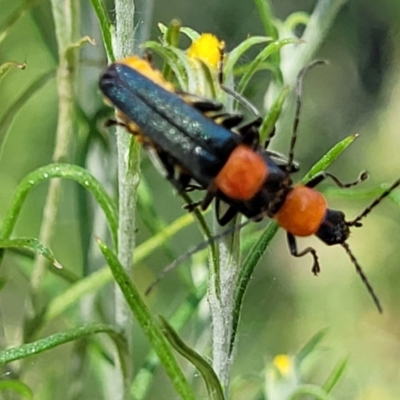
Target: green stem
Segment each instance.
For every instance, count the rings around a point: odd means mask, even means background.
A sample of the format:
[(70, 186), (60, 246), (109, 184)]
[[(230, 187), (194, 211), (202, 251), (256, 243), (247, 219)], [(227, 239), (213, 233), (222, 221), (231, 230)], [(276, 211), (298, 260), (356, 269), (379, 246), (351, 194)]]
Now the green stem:
[(305, 43), (298, 46), (295, 51), (286, 53), (288, 59), (290, 56), (290, 62), (282, 62), (282, 70), (285, 83), (293, 87), (299, 70), (307, 63), (309, 62), (318, 49), (321, 44), (325, 39), (328, 32), (332, 25), (335, 18), (341, 7), (345, 4), (347, 0), (319, 0), (315, 7), (304, 32), (302, 39)]
[[(72, 138), (73, 126), (73, 117), (74, 111), (73, 98), (74, 90), (73, 86), (77, 62), (76, 51), (69, 51), (71, 44), (76, 40), (78, 31), (77, 26), (79, 21), (78, 2), (75, 0), (52, 0), (52, 9), (55, 25), (59, 56), (59, 65), (57, 73), (57, 85), (59, 102), (58, 117), (58, 121), (56, 133), (56, 142), (53, 157), (53, 162), (58, 162), (65, 161), (68, 157), (69, 149)], [(52, 180), (49, 186), (49, 190), (45, 202), (43, 220), (40, 231), (39, 238), (43, 244), (49, 245), (55, 229), (57, 213), (61, 196), (61, 182), (58, 180)], [(32, 302), (32, 307), (28, 306), (27, 309), (31, 314), (28, 318), (32, 317), (35, 312), (39, 307), (36, 303), (36, 295), (43, 280), (42, 279), (46, 269), (46, 259), (39, 254), (35, 260), (31, 280)]]
[[(208, 298), (212, 320), (212, 342), (213, 368), (217, 375), (225, 392), (226, 398), (230, 380), (231, 367), (233, 360), (233, 356), (230, 352), (230, 339), (232, 335), (233, 319), (235, 303), (234, 295), (240, 266), (239, 255), (239, 234), (236, 232), (223, 238), (218, 242), (219, 266), (219, 271), (214, 271), (210, 270), (209, 289)], [(216, 227), (215, 234), (220, 231), (221, 227)]]
[[(118, 257), (126, 273), (130, 276), (132, 275), (132, 256), (134, 252), (136, 223), (135, 212), (137, 197), (137, 187), (139, 182), (140, 170), (139, 146), (132, 141), (132, 137), (125, 132), (123, 128), (117, 127), (116, 132), (117, 136), (118, 170), (119, 212), (118, 245)], [(115, 0), (115, 35), (113, 39), (114, 54), (117, 60), (132, 54), (134, 41), (134, 19), (135, 5), (133, 0)], [(133, 360), (132, 343), (132, 322), (130, 310), (119, 288), (115, 285), (115, 320), (117, 325), (123, 332), (129, 345), (129, 357)], [(121, 375), (116, 369), (114, 389), (114, 399), (129, 399), (130, 382), (119, 383)]]
[[(212, 357), (213, 361), (212, 366), (220, 381), (225, 393), (226, 398), (228, 398), (228, 390), (230, 382), (231, 367), (233, 360), (233, 356), (230, 352), (230, 339), (232, 335), (233, 312), (235, 304), (235, 300), (234, 296), (238, 274), (240, 269), (240, 234), (236, 231), (231, 234), (221, 238), (218, 242), (218, 258), (217, 262), (210, 263), (210, 271), (208, 299), (212, 321)], [(234, 219), (228, 227), (220, 227), (215, 217), (214, 219), (214, 234), (218, 235), (221, 231), (234, 226), (238, 219)], [(232, 76), (225, 76), (225, 85), (233, 89), (233, 80)], [(233, 111), (233, 103), (228, 96), (228, 101), (225, 105), (227, 111)]]

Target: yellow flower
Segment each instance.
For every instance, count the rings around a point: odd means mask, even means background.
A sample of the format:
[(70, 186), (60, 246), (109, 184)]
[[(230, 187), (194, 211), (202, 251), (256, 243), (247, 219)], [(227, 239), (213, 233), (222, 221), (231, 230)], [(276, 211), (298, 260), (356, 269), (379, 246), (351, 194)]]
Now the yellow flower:
[(221, 52), (224, 47), (224, 41), (219, 41), (217, 37), (212, 34), (208, 33), (204, 33), (197, 39), (193, 41), (191, 45), (187, 51), (188, 57), (193, 58), (198, 58), (209, 66), (217, 68), (221, 57)]
[(274, 366), (276, 367), (282, 376), (288, 376), (291, 371), (293, 367), (293, 363), (291, 358), (289, 356), (282, 354), (275, 356), (274, 360), (273, 361)]

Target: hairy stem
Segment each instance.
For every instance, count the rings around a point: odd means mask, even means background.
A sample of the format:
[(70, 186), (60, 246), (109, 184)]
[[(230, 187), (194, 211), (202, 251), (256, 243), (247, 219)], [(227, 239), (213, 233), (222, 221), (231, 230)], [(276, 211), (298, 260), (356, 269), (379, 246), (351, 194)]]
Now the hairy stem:
[[(135, 206), (137, 199), (137, 188), (139, 181), (140, 166), (139, 149), (136, 144), (131, 145), (131, 136), (126, 133), (123, 128), (117, 126), (116, 133), (117, 137), (118, 169), (119, 213), (118, 242), (118, 258), (128, 275), (132, 276), (132, 259), (134, 250), (136, 222), (135, 217)], [(134, 41), (134, 19), (135, 5), (133, 0), (115, 0), (115, 34), (113, 38), (114, 53), (117, 60), (132, 54)], [(132, 315), (119, 287), (115, 286), (115, 322), (122, 331), (128, 343), (130, 358), (133, 361), (132, 346)], [(123, 393), (114, 391), (114, 399), (129, 398), (129, 388), (130, 382), (125, 382), (121, 385), (115, 385), (116, 390), (123, 388)], [(117, 370), (117, 375), (116, 382), (121, 376)]]

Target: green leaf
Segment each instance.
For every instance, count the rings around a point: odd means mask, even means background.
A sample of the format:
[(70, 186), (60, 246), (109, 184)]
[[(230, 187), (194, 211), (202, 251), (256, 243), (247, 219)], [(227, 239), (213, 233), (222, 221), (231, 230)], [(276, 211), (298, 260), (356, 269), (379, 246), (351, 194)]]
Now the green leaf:
[(250, 63), (248, 68), (239, 82), (237, 91), (242, 94), (249, 82), (252, 77), (257, 70), (260, 64), (262, 63), (269, 57), (280, 50), (284, 46), (291, 44), (300, 43), (300, 40), (296, 38), (287, 38), (289, 39), (284, 39), (276, 41), (270, 44), (256, 56), (254, 60)]
[(275, 235), (279, 228), (276, 222), (272, 221), (268, 225), (257, 242), (253, 246), (245, 259), (241, 268), (236, 286), (235, 297), (235, 304), (232, 322), (232, 335), (230, 345), (230, 355), (233, 350), (243, 302), (247, 287), (256, 266), (263, 255), (268, 245)]
[(166, 25), (162, 23), (158, 23), (157, 26), (163, 36), (163, 40), (165, 36), (168, 29), (168, 27)]
[(179, 336), (163, 317), (159, 315), (163, 328), (163, 332), (168, 341), (175, 349), (177, 351), (197, 368), (204, 380), (208, 391), (209, 398), (213, 400), (224, 400), (223, 390), (215, 372), (209, 363), (195, 351), (185, 344)]
[(114, 327), (104, 324), (92, 324), (76, 328), (54, 334), (42, 339), (5, 350), (0, 351), (0, 366), (13, 361), (26, 358), (32, 355), (35, 355), (75, 340), (98, 333), (107, 333), (116, 345), (120, 355), (120, 360), (123, 365), (127, 365), (128, 361), (124, 355), (127, 354), (126, 349), (127, 344), (120, 334), (116, 330)]
[(32, 390), (24, 383), (22, 381), (10, 379), (4, 379), (0, 380), (0, 392), (7, 391), (11, 391), (16, 393), (27, 399), (32, 399), (34, 398), (34, 394)]
[(192, 42), (196, 40), (201, 36), (200, 33), (191, 28), (187, 27), (182, 27), (180, 31), (188, 37)]
[(27, 248), (38, 254), (39, 254), (46, 258), (52, 265), (58, 269), (62, 269), (61, 264), (56, 260), (52, 251), (45, 246), (36, 238), (29, 238), (21, 237), (23, 238), (5, 239), (0, 239), (0, 248), (21, 248), (19, 247)]
[(176, 79), (180, 88), (185, 89), (187, 85), (187, 77), (185, 71), (182, 64), (178, 63), (178, 59), (175, 53), (169, 47), (167, 48), (156, 42), (152, 41), (149, 41), (142, 44), (142, 48), (150, 49), (156, 53), (164, 59), (164, 62), (168, 64), (173, 72)]
[(346, 369), (348, 360), (345, 358), (336, 365), (332, 371), (330, 375), (322, 387), (327, 393), (330, 393), (343, 375)]
[(194, 222), (194, 216), (188, 213), (183, 215), (167, 226), (161, 231), (154, 235), (136, 248), (134, 254), (134, 261), (135, 263), (139, 262), (152, 253), (154, 249), (159, 247), (163, 245), (167, 242), (176, 234)]
[[(164, 31), (163, 45), (167, 47), (168, 46), (177, 47), (179, 43), (179, 37), (181, 25), (178, 20), (172, 20), (165, 32)], [(168, 63), (164, 63), (162, 74), (167, 81), (171, 81), (173, 78), (173, 72), (170, 65)]]
[(247, 51), (254, 45), (260, 44), (273, 40), (269, 37), (259, 36), (254, 36), (247, 39), (242, 42), (236, 47), (229, 52), (226, 62), (224, 64), (224, 73), (227, 77), (231, 74), (236, 64), (242, 55)]
[(287, 31), (291, 31), (294, 32), (298, 25), (307, 25), (309, 21), (310, 17), (308, 13), (302, 12), (295, 12), (291, 14), (290, 14), (284, 22), (284, 26)]
[(11, 202), (11, 204), (4, 218), (3, 225), (0, 232), (0, 237), (4, 239), (9, 238), (16, 223), (21, 210), (27, 196), (33, 187), (44, 181), (54, 178), (62, 178), (74, 180), (88, 190), (94, 197), (104, 212), (109, 225), (114, 244), (115, 246), (117, 242), (117, 235), (118, 223), (116, 207), (113, 201), (104, 189), (98, 180), (93, 177), (88, 171), (78, 166), (67, 164), (59, 164), (55, 163), (40, 168), (27, 175), (18, 186)]
[[(179, 306), (170, 319), (172, 326), (178, 331), (182, 329), (186, 324), (195, 314), (195, 312), (207, 292), (207, 286), (204, 282), (194, 293), (189, 293), (184, 300)], [(135, 400), (141, 400), (145, 399), (146, 395), (153, 380), (154, 372), (157, 365), (159, 365), (159, 361), (154, 351), (151, 351), (147, 357), (143, 365), (136, 375), (132, 383), (131, 390), (132, 395), (134, 395)]]
[[(344, 190), (333, 186), (328, 188), (324, 189), (324, 193), (330, 196), (336, 196), (342, 198), (358, 199), (362, 199), (374, 197), (377, 197), (382, 194), (384, 190), (388, 189), (391, 186), (388, 184), (382, 184), (377, 187), (365, 189), (351, 189), (351, 188)], [(392, 191), (388, 196), (396, 205), (400, 207), (400, 194), (396, 191)]]
[[(112, 275), (109, 268), (105, 267), (80, 280), (50, 302), (44, 316), (44, 320), (50, 320), (62, 314), (67, 309), (86, 295), (97, 291), (112, 280)], [(148, 240), (136, 247), (133, 260), (135, 264), (141, 261), (152, 253), (154, 249), (160, 247), (174, 235), (179, 232), (187, 226), (193, 223), (193, 218), (192, 214), (186, 214), (179, 218), (168, 226), (162, 231), (153, 236)]]
[(55, 71), (50, 71), (43, 74), (32, 83), (23, 93), (18, 96), (10, 106), (6, 109), (4, 114), (0, 121), (0, 160), (2, 154), (4, 142), (7, 140), (7, 133), (10, 126), (13, 120), (17, 114), (26, 102), (38, 91), (51, 79), (55, 77)]
[(112, 62), (114, 62), (115, 58), (112, 45), (112, 37), (114, 28), (109, 18), (108, 13), (104, 5), (102, 0), (91, 0), (92, 6), (94, 9), (96, 14), (99, 21), (104, 44), (108, 59)]
[(289, 86), (284, 86), (281, 90), (274, 102), (267, 116), (263, 121), (259, 129), (260, 139), (261, 142), (264, 142), (271, 134), (274, 131), (276, 123), (279, 118), (285, 100), (289, 91)]
[(202, 89), (206, 87), (206, 81), (201, 69), (200, 64), (195, 61), (197, 60), (191, 60), (187, 55), (186, 51), (174, 47), (170, 47), (167, 49), (177, 57), (175, 63), (179, 63), (179, 65), (183, 68), (185, 72), (182, 77), (182, 80), (184, 82), (184, 86), (180, 86), (180, 88), (190, 93), (194, 93), (203, 95), (203, 91)]
[(165, 33), (164, 38), (165, 44), (168, 46), (178, 47), (179, 43), (179, 37), (181, 26), (181, 22), (175, 19), (173, 20), (172, 20), (168, 27), (168, 28)]
[(259, 16), (263, 24), (266, 35), (271, 36), (274, 40), (278, 38), (276, 30), (273, 24), (274, 18), (270, 5), (270, 1), (266, 0), (255, 0), (255, 3), (258, 10)]
[(316, 163), (315, 163), (301, 181), (302, 184), (306, 184), (309, 181), (316, 175), (322, 171), (326, 170), (339, 156), (342, 152), (346, 150), (348, 146), (352, 144), (358, 135), (354, 134), (347, 137), (335, 145)]
[(194, 395), (168, 344), (159, 327), (152, 318), (151, 314), (139, 293), (136, 287), (124, 270), (114, 252), (97, 238), (98, 245), (106, 260), (116, 281), (124, 296), (130, 309), (141, 327), (143, 332), (151, 344), (160, 359), (175, 389), (183, 399), (195, 400)]
[[(205, 78), (204, 79), (203, 81), (205, 85), (204, 90), (202, 90), (203, 93), (212, 99), (217, 99), (217, 91), (215, 85), (216, 84), (219, 86), (215, 81), (216, 81), (216, 77), (215, 73), (212, 72), (210, 68), (203, 60), (199, 59), (195, 60), (199, 63), (201, 70), (202, 73), (197, 75), (201, 75)], [(207, 87), (209, 91), (207, 93)]]
[[(65, 281), (69, 283), (73, 284), (80, 280), (80, 276), (71, 271), (67, 269), (62, 267), (55, 258), (51, 250), (46, 247), (36, 238), (25, 238), (3, 239), (0, 238), (0, 249), (9, 249), (10, 251), (14, 250), (14, 253), (33, 259), (33, 255), (32, 251), (45, 257), (50, 263), (52, 267), (50, 270), (52, 274), (57, 276), (61, 278)], [(1, 281), (0, 283), (0, 290), (1, 288)]]
[(322, 329), (315, 334), (302, 348), (298, 353), (296, 356), (296, 361), (297, 365), (300, 365), (305, 358), (313, 352), (326, 335), (328, 331), (328, 329)]
[[(279, 67), (274, 65), (274, 64), (269, 61), (268, 61), (261, 63), (258, 67), (257, 71), (259, 71), (266, 70), (272, 72), (274, 75), (279, 76), (280, 72)], [(239, 65), (235, 67), (233, 72), (235, 77), (236, 76), (241, 76), (248, 68), (250, 64), (251, 63), (248, 63), (244, 62)]]

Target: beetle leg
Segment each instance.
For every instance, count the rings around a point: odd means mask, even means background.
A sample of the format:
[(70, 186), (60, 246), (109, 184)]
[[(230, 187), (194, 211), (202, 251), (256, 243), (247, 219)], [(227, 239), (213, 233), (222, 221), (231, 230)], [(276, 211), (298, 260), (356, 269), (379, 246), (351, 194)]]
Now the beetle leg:
[(238, 212), (235, 207), (231, 206), (228, 207), (228, 208), (222, 216), (220, 214), (220, 203), (221, 203), (219, 198), (216, 198), (215, 206), (216, 208), (216, 219), (220, 226), (224, 226), (228, 223), (236, 216)]
[(310, 247), (305, 248), (305, 249), (300, 252), (298, 251), (297, 246), (296, 240), (294, 235), (288, 232), (287, 233), (287, 239), (290, 252), (292, 256), (297, 257), (301, 257), (309, 253), (312, 255), (314, 261), (312, 269), (312, 273), (317, 276), (320, 271), (320, 267), (317, 254), (314, 248)]
[(260, 139), (258, 129), (261, 124), (262, 120), (261, 118), (256, 118), (256, 119), (247, 124), (242, 126), (237, 129), (238, 133), (242, 136), (243, 140), (243, 143), (250, 145), (254, 149), (258, 147)]
[(343, 188), (348, 188), (356, 185), (362, 182), (368, 178), (368, 174), (366, 171), (362, 171), (359, 176), (355, 181), (348, 183), (344, 183), (337, 178), (336, 176), (331, 173), (324, 171), (322, 171), (313, 177), (306, 185), (307, 187), (312, 188), (313, 188), (327, 178), (331, 178), (338, 187)]
[(189, 186), (191, 176), (186, 173), (182, 172), (177, 173), (177, 169), (176, 164), (166, 152), (159, 150), (148, 144), (143, 144), (150, 158), (155, 166), (164, 177), (175, 187), (178, 192), (182, 192), (186, 190)]
[(217, 189), (214, 184), (213, 181), (207, 189), (206, 194), (202, 201), (201, 202), (201, 206), (202, 210), (206, 210), (211, 203), (214, 198), (217, 191)]
[(272, 159), (277, 166), (284, 171), (290, 174), (293, 173), (298, 172), (300, 168), (300, 164), (296, 161), (293, 161), (291, 166), (288, 166), (288, 158), (284, 155), (278, 152), (271, 150), (267, 150), (266, 152), (268, 156)]

